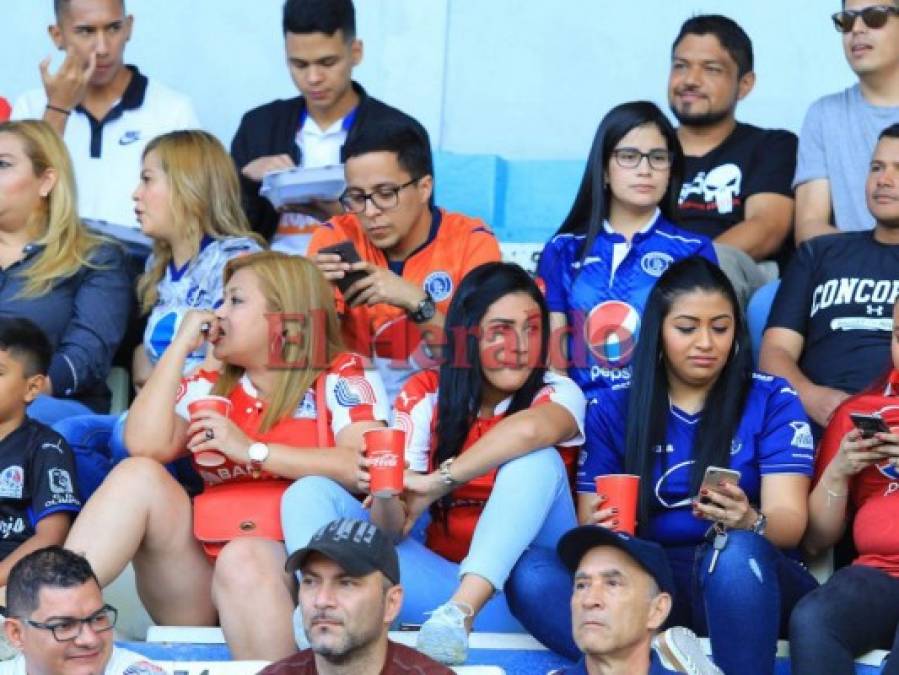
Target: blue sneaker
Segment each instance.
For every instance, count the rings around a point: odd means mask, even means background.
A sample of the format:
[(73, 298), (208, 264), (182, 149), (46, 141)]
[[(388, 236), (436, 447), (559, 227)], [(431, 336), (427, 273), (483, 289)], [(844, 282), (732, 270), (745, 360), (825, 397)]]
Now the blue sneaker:
[(440, 606), (432, 612), (419, 631), (416, 643), (416, 649), (437, 661), (446, 665), (460, 665), (466, 662), (468, 650), (468, 632), (465, 626), (465, 620), (473, 615), (472, 609), (463, 603), (458, 603), (450, 601)]

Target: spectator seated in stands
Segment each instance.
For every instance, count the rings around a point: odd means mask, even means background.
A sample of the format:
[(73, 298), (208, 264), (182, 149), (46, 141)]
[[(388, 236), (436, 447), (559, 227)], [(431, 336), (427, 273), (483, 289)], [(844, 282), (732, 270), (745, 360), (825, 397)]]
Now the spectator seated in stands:
[(673, 261), (696, 253), (717, 261), (710, 239), (673, 226), (685, 160), (675, 130), (662, 112), (651, 102), (631, 102), (615, 107), (604, 117), (596, 132), (581, 185), (568, 216), (543, 251), (537, 273), (544, 280), (555, 344), (560, 334), (567, 357), (565, 365), (554, 363), (557, 368), (565, 367), (590, 400), (606, 388), (627, 383), (631, 376), (629, 367), (646, 298), (659, 277)]
[[(859, 556), (852, 565), (840, 569), (821, 587), (804, 598), (794, 610), (790, 626), (791, 657), (795, 673), (851, 673), (853, 658), (878, 647), (894, 651), (883, 673), (895, 672), (899, 656), (899, 563), (892, 524), (897, 516), (899, 464), (899, 313), (899, 303), (894, 307), (891, 346), (893, 370), (867, 391), (843, 401), (824, 432), (816, 464), (816, 485), (809, 500), (809, 526), (802, 544), (813, 554), (824, 552), (841, 539), (847, 526), (851, 524), (853, 540)], [(855, 426), (851, 417), (853, 413), (880, 416), (889, 430), (864, 434)], [(895, 186), (899, 186), (899, 164), (899, 160), (891, 166)], [(899, 217), (898, 198), (894, 207)]]
[(809, 108), (800, 132), (796, 173), (793, 183), (796, 195), (796, 245), (818, 235), (873, 229), (875, 222), (864, 200), (864, 179), (880, 130), (899, 121), (899, 7), (894, 0), (842, 0), (842, 10), (833, 15), (834, 26), (842, 35), (842, 45), (847, 62), (858, 78), (858, 82), (842, 91), (821, 98)]
[(583, 658), (576, 667), (555, 671), (553, 675), (587, 675), (621, 673), (632, 675), (658, 675), (675, 672), (697, 675), (723, 675), (705, 655), (695, 634), (683, 627), (674, 627), (657, 636), (671, 610), (675, 589), (673, 572), (663, 549), (659, 544), (594, 526), (581, 526), (565, 534), (557, 546), (559, 556), (574, 579), (570, 607), (574, 637)]
[(61, 139), (46, 122), (26, 121), (0, 123), (0, 193), (6, 206), (0, 213), (0, 273), (4, 282), (0, 288), (0, 315), (30, 317), (46, 334), (54, 351), (42, 394), (30, 407), (29, 416), (49, 424), (70, 415), (109, 411), (110, 393), (105, 381), (115, 352), (122, 337), (133, 296), (123, 266), (123, 252), (120, 245), (88, 233), (77, 216), (76, 194), (71, 162)]
[(31, 551), (52, 544), (63, 544), (72, 520), (82, 506), (75, 482), (74, 458), (65, 441), (51, 429), (27, 416), (27, 406), (39, 396), (50, 364), (52, 351), (46, 335), (29, 319), (2, 317), (0, 321), (0, 489), (0, 601), (13, 565)]
[(352, 80), (352, 71), (363, 59), (363, 45), (356, 35), (355, 11), (352, 0), (286, 0), (283, 9), (283, 29), (286, 59), (290, 75), (301, 96), (275, 100), (245, 113), (232, 143), (231, 152), (241, 176), (244, 203), (252, 228), (273, 242), (273, 249), (305, 255), (313, 232), (321, 222), (342, 212), (340, 203), (318, 200), (302, 205), (292, 205), (282, 213), (277, 213), (267, 199), (259, 194), (262, 180), (266, 173), (295, 167), (312, 168), (341, 164), (341, 147), (367, 128), (387, 124), (409, 124), (427, 139), (427, 132), (411, 117), (369, 96), (361, 86)]
[[(342, 290), (336, 290), (346, 344), (365, 357), (372, 356), (392, 401), (411, 373), (434, 362), (424, 340), (429, 332), (440, 333), (451, 297), (467, 272), (483, 263), (501, 259), (497, 239), (481, 220), (434, 207), (432, 197), (434, 185), (432, 156), (428, 140), (414, 125), (370, 126), (348, 141), (343, 149), (347, 187), (341, 200), (348, 213), (334, 218), (316, 230), (308, 251), (328, 279)], [(323, 248), (346, 241), (351, 242), (362, 261), (351, 264), (334, 253), (324, 253)], [(356, 278), (350, 286), (342, 285), (347, 273)]]
[(870, 163), (865, 190), (868, 207), (876, 220), (874, 230), (813, 238), (800, 247), (783, 278), (770, 313), (762, 344), (760, 359), (761, 369), (787, 379), (798, 392), (807, 413), (814, 423), (816, 436), (827, 424), (837, 406), (851, 394), (859, 392), (877, 377), (888, 357), (892, 323), (889, 313), (899, 297), (899, 214), (897, 210), (899, 183), (895, 168), (899, 160), (899, 124), (895, 124), (881, 132)]
[(734, 285), (742, 307), (756, 288), (778, 276), (778, 264), (784, 265), (792, 247), (793, 194), (791, 185), (796, 163), (797, 137), (791, 132), (775, 129), (763, 129), (736, 120), (735, 113), (738, 103), (750, 94), (755, 84), (752, 43), (742, 28), (730, 18), (719, 15), (700, 15), (689, 18), (682, 26), (673, 46), (668, 88), (668, 103), (680, 125), (677, 132), (685, 154), (685, 171), (678, 204), (678, 223), (686, 229), (713, 238), (720, 265)]
[[(363, 369), (361, 358), (342, 349), (330, 287), (311, 261), (282, 254), (263, 252), (233, 258), (225, 267), (224, 303), (214, 311), (189, 311), (130, 409), (124, 436), (132, 456), (117, 465), (87, 503), (65, 544), (69, 549), (86, 552), (103, 587), (115, 579), (127, 563), (133, 560), (140, 597), (156, 623), (172, 625), (221, 625), (233, 658), (277, 660), (296, 651), (291, 626), (293, 578), (283, 572), (286, 555), (282, 541), (279, 512), (282, 493), (292, 480), (308, 475), (325, 476), (353, 488), (356, 484), (356, 456), (364, 430), (382, 426), (389, 410), (378, 376)], [(191, 452), (205, 488), (193, 501), (162, 465)], [(184, 362), (206, 342), (213, 345), (213, 356), (223, 364), (220, 372), (201, 371), (184, 378)], [(191, 404), (212, 394), (230, 400), (230, 417), (208, 407), (190, 412)], [(116, 532), (116, 537), (97, 537), (101, 532)]]
[[(142, 314), (148, 316), (143, 341), (134, 352), (132, 375), (137, 389), (147, 380), (155, 364), (171, 342), (185, 314), (190, 310), (213, 310), (222, 303), (224, 266), (231, 258), (260, 250), (261, 240), (250, 231), (241, 207), (237, 175), (226, 151), (215, 137), (203, 131), (174, 131), (152, 140), (145, 150), (139, 184), (134, 193), (135, 207), (143, 232), (154, 241), (154, 249), (138, 285), (138, 298)], [(79, 460), (79, 480), (85, 499), (90, 496), (111, 468), (113, 463), (128, 455), (123, 438), (125, 416), (93, 416), (69, 417), (54, 426), (72, 445)], [(195, 353), (189, 354), (184, 363), (184, 376), (201, 367), (215, 371), (218, 366), (203, 344)], [(179, 473), (186, 482), (191, 474), (188, 463)]]
[[(425, 370), (411, 377), (395, 401), (396, 426), (406, 431), (406, 458), (410, 466), (403, 496), (374, 498), (370, 513), (339, 484), (323, 478), (303, 478), (285, 494), (282, 513), (288, 550), (306, 545), (317, 524), (337, 517), (370, 518), (398, 539), (408, 534), (419, 517), (430, 508), (434, 518), (427, 529), (425, 544), (410, 535), (397, 548), (407, 580), (405, 619), (420, 624), (426, 611), (431, 613), (418, 634), (417, 648), (441, 662), (459, 665), (467, 659), (468, 633), (484, 608), (484, 627), (498, 620), (503, 606), (487, 602), (504, 587), (508, 575), (526, 548), (535, 542), (551, 548), (576, 521), (564, 456), (573, 464), (575, 447), (583, 442), (582, 423), (585, 400), (573, 381), (545, 369), (549, 332), (543, 295), (529, 275), (516, 265), (494, 261), (474, 269), (464, 278), (450, 304), (446, 319), (447, 336), (467, 335), (466, 340), (448, 339), (440, 370)], [(510, 513), (515, 513), (514, 526), (509, 525)]]
[[(49, 72), (49, 57), (40, 63), (42, 86), (24, 94), (15, 102), (12, 119), (44, 119), (63, 137), (74, 162), (79, 194), (79, 215), (108, 234), (121, 235), (120, 229), (105, 227), (110, 224), (136, 232), (138, 226), (129, 198), (133, 172), (138, 165), (145, 145), (150, 139), (173, 130), (198, 128), (199, 124), (191, 102), (187, 97), (144, 75), (134, 66), (124, 64), (124, 50), (131, 37), (134, 19), (126, 13), (124, 0), (54, 0), (55, 23), (47, 30), (56, 48), (66, 53), (65, 60), (55, 73)], [(159, 44), (159, 48), (166, 49), (172, 45)]]
[[(715, 662), (729, 675), (774, 673), (776, 641), (795, 602), (817, 584), (794, 552), (805, 529), (808, 487), (814, 452), (810, 428), (797, 395), (783, 379), (751, 373), (750, 357), (735, 292), (721, 269), (704, 259), (692, 257), (673, 264), (654, 287), (646, 304), (641, 338), (637, 345), (630, 388), (604, 391), (587, 410), (587, 440), (577, 475), (579, 521), (617, 529), (620, 517), (595, 490), (596, 476), (624, 473), (640, 475), (637, 535), (662, 544), (675, 572), (675, 592), (671, 622), (710, 636)], [(538, 620), (524, 625), (547, 645), (564, 644), (567, 616), (538, 599), (562, 594), (569, 585), (563, 572), (557, 578), (535, 563), (526, 568), (527, 554), (518, 568), (533, 571), (529, 578), (513, 578), (513, 588), (535, 587), (533, 611), (520, 615)], [(709, 466), (728, 468), (740, 472), (739, 482), (722, 481), (713, 487), (701, 484)], [(724, 548), (716, 555), (711, 545), (713, 531), (725, 531)]]
[(400, 584), (400, 568), (396, 550), (389, 538), (372, 523), (362, 520), (340, 519), (326, 525), (316, 533), (304, 548), (292, 553), (286, 564), (287, 572), (300, 574), (298, 599), (302, 612), (305, 633), (309, 636), (310, 648), (265, 668), (259, 675), (365, 675), (371, 673), (415, 673), (421, 675), (452, 675), (451, 670), (414, 650), (388, 639), (388, 629), (400, 610), (403, 600), (403, 588)]
[(0, 665), (0, 675), (69, 675), (75, 671), (99, 675), (164, 675), (166, 671), (136, 653), (114, 646), (114, 633), (118, 612), (114, 607), (104, 603), (99, 583), (86, 558), (57, 546), (50, 546), (32, 552), (17, 563), (10, 572), (4, 630), (9, 641), (21, 652), (16, 659)]

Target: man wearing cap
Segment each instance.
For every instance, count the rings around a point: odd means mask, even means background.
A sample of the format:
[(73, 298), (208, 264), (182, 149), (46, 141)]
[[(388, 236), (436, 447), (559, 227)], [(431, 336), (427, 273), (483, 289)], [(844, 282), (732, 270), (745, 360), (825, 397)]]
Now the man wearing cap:
[(639, 675), (678, 672), (696, 675), (721, 675), (721, 671), (705, 657), (698, 640), (688, 629), (677, 627), (668, 630), (655, 642), (658, 653), (652, 649), (655, 635), (666, 620), (671, 609), (674, 590), (673, 573), (663, 549), (656, 543), (639, 539), (626, 534), (591, 525), (574, 528), (562, 537), (557, 548), (559, 557), (574, 576), (571, 606), (574, 639), (585, 658), (575, 666), (561, 671), (559, 675)]
[(307, 546), (293, 553), (285, 564), (289, 573), (301, 572), (299, 599), (305, 632), (311, 647), (265, 668), (259, 675), (311, 675), (315, 674), (366, 675), (377, 673), (384, 675), (451, 675), (452, 671), (413, 649), (387, 640), (388, 628), (399, 613), (403, 598), (397, 553), (392, 543), (375, 525), (361, 520), (341, 519), (329, 523), (314, 535)]

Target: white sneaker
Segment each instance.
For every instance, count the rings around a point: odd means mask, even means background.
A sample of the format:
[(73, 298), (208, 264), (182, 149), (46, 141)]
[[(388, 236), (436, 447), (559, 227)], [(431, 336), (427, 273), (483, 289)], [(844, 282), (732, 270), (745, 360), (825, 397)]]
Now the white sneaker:
[(681, 626), (674, 626), (660, 634), (653, 640), (653, 646), (661, 658), (664, 666), (672, 670), (689, 675), (724, 675), (722, 670), (711, 661), (704, 651), (699, 638), (688, 628)]
[(300, 651), (301, 650), (308, 649), (311, 645), (306, 635), (302, 615), (301, 608), (298, 604), (293, 614), (293, 630), (296, 643)]
[(460, 665), (466, 662), (468, 650), (468, 632), (465, 626), (465, 620), (473, 615), (472, 609), (466, 605), (450, 601), (440, 606), (432, 612), (419, 631), (416, 643), (416, 649), (435, 660), (446, 665)]

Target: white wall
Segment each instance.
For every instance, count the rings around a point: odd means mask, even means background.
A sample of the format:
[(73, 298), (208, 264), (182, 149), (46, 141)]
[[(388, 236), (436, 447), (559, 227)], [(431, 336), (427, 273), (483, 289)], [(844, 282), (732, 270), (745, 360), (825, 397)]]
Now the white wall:
[[(732, 16), (747, 30), (755, 45), (758, 86), (740, 108), (740, 118), (762, 125), (798, 130), (806, 107), (817, 97), (853, 82), (828, 15), (839, 7), (837, 0), (643, 0), (625, 3), (611, 0), (356, 0), (360, 35), (367, 53), (355, 76), (371, 93), (415, 115), (428, 127), (436, 147), (453, 152), (498, 154), (512, 158), (583, 159), (603, 112), (621, 101), (647, 97), (663, 105), (670, 44), (683, 18), (698, 12), (720, 12)], [(295, 94), (284, 65), (280, 27), (281, 0), (126, 0), (135, 18), (135, 32), (126, 57), (148, 74), (192, 95), (203, 125), (229, 143), (242, 112), (265, 101)], [(51, 0), (0, 0), (0, 93), (12, 101), (23, 90), (39, 85), (37, 62), (54, 50), (45, 31), (51, 15)]]

